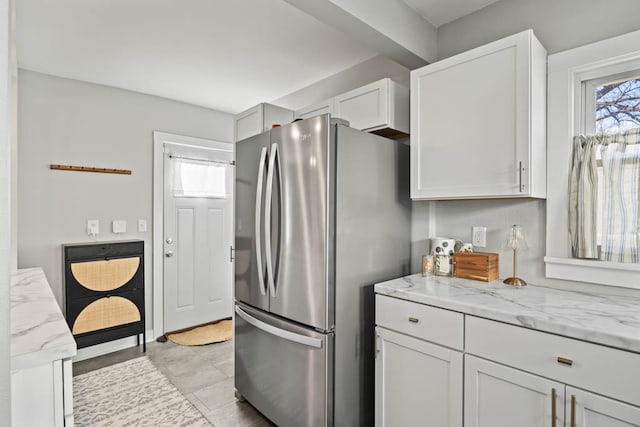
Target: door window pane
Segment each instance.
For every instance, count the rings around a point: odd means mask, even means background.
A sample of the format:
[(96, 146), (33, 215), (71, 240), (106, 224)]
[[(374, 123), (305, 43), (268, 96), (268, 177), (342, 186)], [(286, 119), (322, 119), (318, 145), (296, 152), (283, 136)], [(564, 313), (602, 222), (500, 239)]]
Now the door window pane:
[(227, 165), (222, 163), (187, 159), (182, 159), (173, 157), (171, 163), (173, 168), (172, 191), (173, 195), (177, 197), (196, 197), (219, 198), (226, 198), (228, 194), (227, 185)]

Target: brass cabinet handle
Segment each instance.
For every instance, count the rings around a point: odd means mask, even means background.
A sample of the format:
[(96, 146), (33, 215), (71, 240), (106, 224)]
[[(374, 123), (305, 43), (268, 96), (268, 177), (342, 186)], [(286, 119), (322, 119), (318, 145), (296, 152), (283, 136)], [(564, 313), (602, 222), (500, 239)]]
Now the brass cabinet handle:
[(557, 357), (557, 361), (559, 364), (563, 364), (568, 366), (572, 366), (574, 360), (562, 357)]
[(551, 414), (552, 419), (551, 426), (553, 427), (557, 427), (556, 420), (557, 415), (556, 404), (557, 393), (555, 388), (552, 388), (551, 399), (552, 399)]
[(576, 427), (576, 396), (572, 394), (571, 399), (571, 418), (570, 427)]
[(408, 321), (414, 323), (418, 323), (419, 321), (419, 319), (414, 317), (408, 317)]

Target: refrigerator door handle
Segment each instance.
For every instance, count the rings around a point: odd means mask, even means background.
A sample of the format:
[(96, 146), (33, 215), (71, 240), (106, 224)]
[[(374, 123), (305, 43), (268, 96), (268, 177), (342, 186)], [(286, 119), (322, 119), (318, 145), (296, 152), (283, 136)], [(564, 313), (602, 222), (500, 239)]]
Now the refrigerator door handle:
[(246, 321), (246, 322), (263, 331), (275, 336), (310, 347), (321, 349), (323, 345), (323, 341), (320, 339), (310, 337), (298, 334), (278, 328), (262, 321), (257, 319), (244, 311), (240, 307), (236, 306), (235, 309), (236, 314)]
[(256, 199), (255, 206), (255, 235), (256, 253), (258, 276), (261, 294), (266, 297), (266, 287), (262, 265), (261, 234), (261, 209), (262, 203), (263, 181), (265, 162), (266, 164), (267, 147), (263, 147), (261, 152), (258, 171)]
[(278, 145), (274, 142), (271, 146), (267, 176), (266, 200), (264, 220), (265, 234), (265, 253), (267, 268), (267, 281), (270, 289), (271, 297), (277, 297), (274, 279), (271, 248), (272, 244), (271, 233), (271, 219), (272, 197), (272, 192), (275, 164), (276, 158), (278, 154)]

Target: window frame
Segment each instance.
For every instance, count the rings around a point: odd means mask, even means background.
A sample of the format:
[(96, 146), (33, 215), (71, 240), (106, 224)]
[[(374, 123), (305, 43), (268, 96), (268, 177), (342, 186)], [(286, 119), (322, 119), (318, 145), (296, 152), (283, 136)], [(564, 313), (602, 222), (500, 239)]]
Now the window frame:
[(579, 134), (584, 128), (584, 98), (585, 94), (583, 82), (611, 75), (619, 74), (640, 68), (640, 30), (627, 34), (551, 55), (548, 58), (547, 182), (547, 212), (545, 272), (547, 278), (577, 281), (590, 283), (640, 289), (640, 264), (628, 264), (591, 260), (571, 258), (571, 243), (568, 227), (568, 182), (573, 136)]

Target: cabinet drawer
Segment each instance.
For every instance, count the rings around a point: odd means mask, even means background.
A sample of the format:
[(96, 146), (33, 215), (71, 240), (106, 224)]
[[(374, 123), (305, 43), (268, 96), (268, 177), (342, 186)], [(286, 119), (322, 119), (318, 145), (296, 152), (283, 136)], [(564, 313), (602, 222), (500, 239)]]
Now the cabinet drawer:
[(592, 391), (640, 406), (640, 367), (640, 354), (615, 349), (578, 340), (471, 316), (467, 316), (466, 323), (465, 348), (468, 353), (546, 377), (577, 387)]
[(464, 341), (463, 336), (464, 323), (463, 314), (430, 306), (380, 295), (376, 295), (376, 324), (392, 330), (455, 349), (462, 350)]

